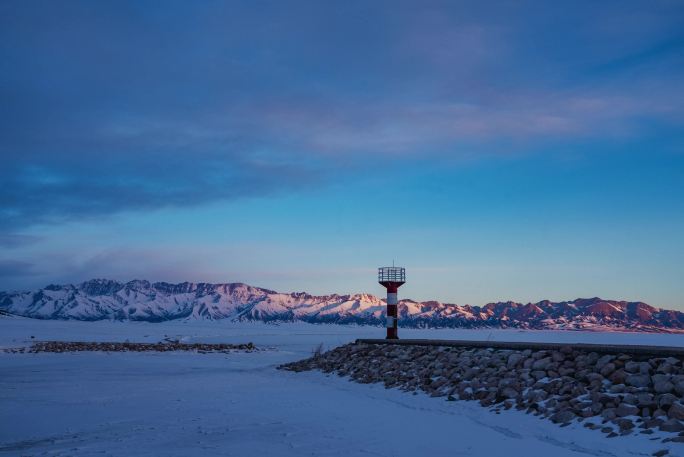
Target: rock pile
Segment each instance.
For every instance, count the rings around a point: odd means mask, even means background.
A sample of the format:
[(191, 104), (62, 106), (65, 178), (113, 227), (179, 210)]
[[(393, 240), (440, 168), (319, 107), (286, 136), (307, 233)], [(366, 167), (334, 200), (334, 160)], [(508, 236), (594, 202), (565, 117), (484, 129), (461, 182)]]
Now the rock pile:
[(168, 341), (156, 343), (109, 342), (77, 342), (55, 341), (35, 342), (31, 347), (25, 348), (8, 349), (4, 352), (36, 353), (45, 352), (61, 353), (66, 352), (97, 351), (112, 352), (158, 352), (181, 351), (194, 351), (202, 353), (218, 352), (227, 353), (233, 351), (252, 351), (257, 350), (253, 343), (237, 344), (181, 343), (177, 341)]
[(422, 390), (434, 397), (446, 397), (450, 400), (475, 400), (488, 407), (524, 410), (529, 413), (547, 417), (553, 422), (564, 425), (576, 420), (584, 421), (587, 428), (599, 429), (610, 437), (635, 433), (652, 434), (654, 429), (679, 434), (666, 440), (684, 443), (684, 368), (682, 359), (674, 357), (661, 358), (626, 354), (601, 354), (564, 347), (557, 350), (514, 350), (482, 348), (388, 345), (352, 343), (304, 360), (284, 365), (278, 368), (294, 371), (317, 370), (349, 377), (358, 382), (369, 383), (383, 382), (386, 388), (397, 388), (407, 391)]

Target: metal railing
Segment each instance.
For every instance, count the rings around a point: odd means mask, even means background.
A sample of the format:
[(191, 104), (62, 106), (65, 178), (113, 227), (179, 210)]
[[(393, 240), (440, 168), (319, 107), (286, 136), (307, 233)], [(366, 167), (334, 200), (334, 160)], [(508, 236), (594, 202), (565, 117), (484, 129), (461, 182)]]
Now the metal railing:
[(378, 270), (378, 282), (405, 282), (405, 268), (401, 267), (379, 267)]

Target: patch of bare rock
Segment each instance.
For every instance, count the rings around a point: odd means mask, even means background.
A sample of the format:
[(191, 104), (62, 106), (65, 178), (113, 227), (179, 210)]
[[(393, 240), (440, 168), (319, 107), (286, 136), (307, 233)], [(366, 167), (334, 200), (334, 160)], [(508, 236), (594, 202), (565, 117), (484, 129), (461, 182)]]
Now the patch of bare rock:
[(226, 353), (234, 351), (254, 351), (258, 349), (251, 343), (238, 344), (208, 343), (183, 343), (176, 341), (167, 341), (156, 343), (114, 342), (78, 342), (56, 341), (35, 342), (31, 347), (25, 348), (6, 349), (5, 352), (18, 353), (39, 353), (44, 352), (59, 353), (88, 351), (117, 352), (159, 352), (182, 351), (193, 351), (203, 353), (219, 352)]
[(385, 387), (411, 391), (421, 390), (434, 397), (445, 397), (449, 400), (474, 400), (486, 407), (523, 410), (528, 413), (545, 417), (562, 426), (575, 421), (584, 421), (585, 427), (598, 430), (610, 437), (639, 433), (649, 435), (655, 430), (672, 433), (664, 441), (684, 442), (684, 366), (681, 358), (637, 356), (628, 354), (601, 354), (564, 347), (558, 350), (510, 350), (500, 349), (351, 343), (303, 360), (284, 365), (278, 368), (293, 371), (319, 370), (348, 377), (360, 383), (384, 383)]

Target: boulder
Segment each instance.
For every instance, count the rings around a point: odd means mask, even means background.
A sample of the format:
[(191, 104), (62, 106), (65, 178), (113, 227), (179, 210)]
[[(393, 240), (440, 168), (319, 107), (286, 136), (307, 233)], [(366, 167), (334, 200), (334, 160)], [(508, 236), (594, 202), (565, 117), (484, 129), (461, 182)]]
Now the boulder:
[(608, 354), (601, 357), (596, 361), (596, 365), (595, 365), (597, 370), (601, 370), (605, 365), (609, 363), (615, 359), (615, 356)]
[(648, 362), (640, 362), (639, 365), (639, 372), (642, 374), (650, 374), (651, 370), (652, 372), (652, 367), (650, 363)]
[(616, 418), (617, 416), (615, 410), (615, 408), (607, 408), (602, 411), (601, 416), (603, 419), (607, 420), (611, 420)]
[(552, 415), (550, 418), (554, 423), (566, 423), (571, 421), (576, 417), (574, 413), (572, 411), (568, 410), (561, 410)]
[(653, 388), (656, 393), (658, 393), (662, 394), (671, 392), (674, 390), (674, 386), (671, 382), (667, 381), (660, 381), (662, 382), (655, 383)]
[(620, 419), (615, 420), (615, 422), (621, 430), (630, 430), (634, 428), (634, 423), (629, 419), (624, 418), (620, 418)]
[(519, 396), (519, 392), (511, 387), (503, 387), (505, 388), (501, 389), (500, 393), (502, 397), (510, 399), (514, 399), (518, 397)]
[(657, 405), (660, 408), (666, 408), (666, 407), (671, 405), (677, 400), (676, 396), (670, 393), (665, 393), (667, 394), (661, 394), (656, 397)]
[(610, 381), (615, 384), (624, 384), (625, 381), (628, 375), (627, 371), (626, 373), (622, 368), (620, 368), (611, 373), (609, 377)]
[(520, 353), (516, 352), (512, 352), (514, 353), (510, 354), (507, 360), (507, 367), (509, 370), (515, 368), (524, 357)]
[(653, 407), (656, 405), (654, 397), (654, 395), (650, 393), (646, 392), (641, 392), (636, 395), (637, 401), (637, 405), (640, 407)]
[(629, 373), (639, 373), (640, 369), (640, 364), (637, 362), (631, 361), (629, 361), (625, 363), (625, 365), (624, 369)]
[(551, 356), (554, 362), (562, 362), (566, 360), (566, 355), (559, 351), (553, 351), (551, 354)]
[(537, 371), (533, 371), (529, 374), (536, 380), (542, 379), (546, 377), (547, 377), (546, 371), (538, 370)]
[(607, 389), (612, 393), (621, 393), (625, 391), (625, 385), (623, 384), (613, 384)]
[(626, 403), (633, 405), (637, 405), (638, 403), (638, 399), (636, 395), (629, 393), (627, 393), (623, 395), (622, 400), (625, 404)]
[(609, 362), (604, 365), (599, 371), (602, 376), (607, 377), (613, 373), (615, 371), (616, 367), (613, 363)]
[(684, 397), (684, 381), (680, 381), (675, 384), (674, 385), (674, 389), (678, 396), (679, 395), (680, 397)]
[(619, 417), (629, 416), (633, 416), (638, 415), (639, 409), (637, 406), (623, 402), (619, 404), (615, 410), (615, 414)]
[(678, 401), (672, 403), (668, 411), (668, 417), (672, 419), (684, 420), (684, 405)]
[(551, 357), (545, 357), (535, 361), (532, 365), (532, 370), (548, 370), (552, 364), (554, 362), (553, 361)]
[(644, 388), (649, 386), (651, 382), (650, 376), (643, 374), (634, 374), (626, 376), (625, 383), (626, 385), (640, 388)]
[(684, 430), (684, 424), (678, 420), (674, 419), (669, 419), (661, 424), (659, 428), (663, 431), (668, 432), (680, 432)]

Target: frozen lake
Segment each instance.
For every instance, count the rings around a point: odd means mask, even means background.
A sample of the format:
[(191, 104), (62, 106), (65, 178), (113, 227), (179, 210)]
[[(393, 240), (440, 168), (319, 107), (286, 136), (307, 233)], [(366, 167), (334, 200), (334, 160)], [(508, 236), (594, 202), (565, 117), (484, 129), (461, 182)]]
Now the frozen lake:
[[(325, 456), (516, 456), (647, 456), (658, 449), (670, 449), (670, 455), (683, 455), (683, 445), (649, 440), (644, 434), (610, 439), (577, 423), (565, 428), (517, 411), (491, 412), (475, 402), (453, 402), (386, 389), (381, 385), (362, 385), (316, 372), (294, 373), (275, 370), (278, 364), (307, 357), (318, 344), (331, 348), (358, 338), (383, 337), (383, 328), (325, 325), (212, 322), (196, 321), (160, 323), (39, 321), (19, 318), (0, 319), (0, 347), (29, 345), (31, 340), (132, 341), (158, 341), (168, 336), (188, 342), (252, 342), (269, 350), (253, 353), (213, 354), (157, 353), (0, 354), (0, 455), (57, 456), (75, 455), (178, 456), (320, 455)], [(684, 347), (684, 335), (497, 330), (400, 330), (400, 337), (425, 338), (650, 344)]]

